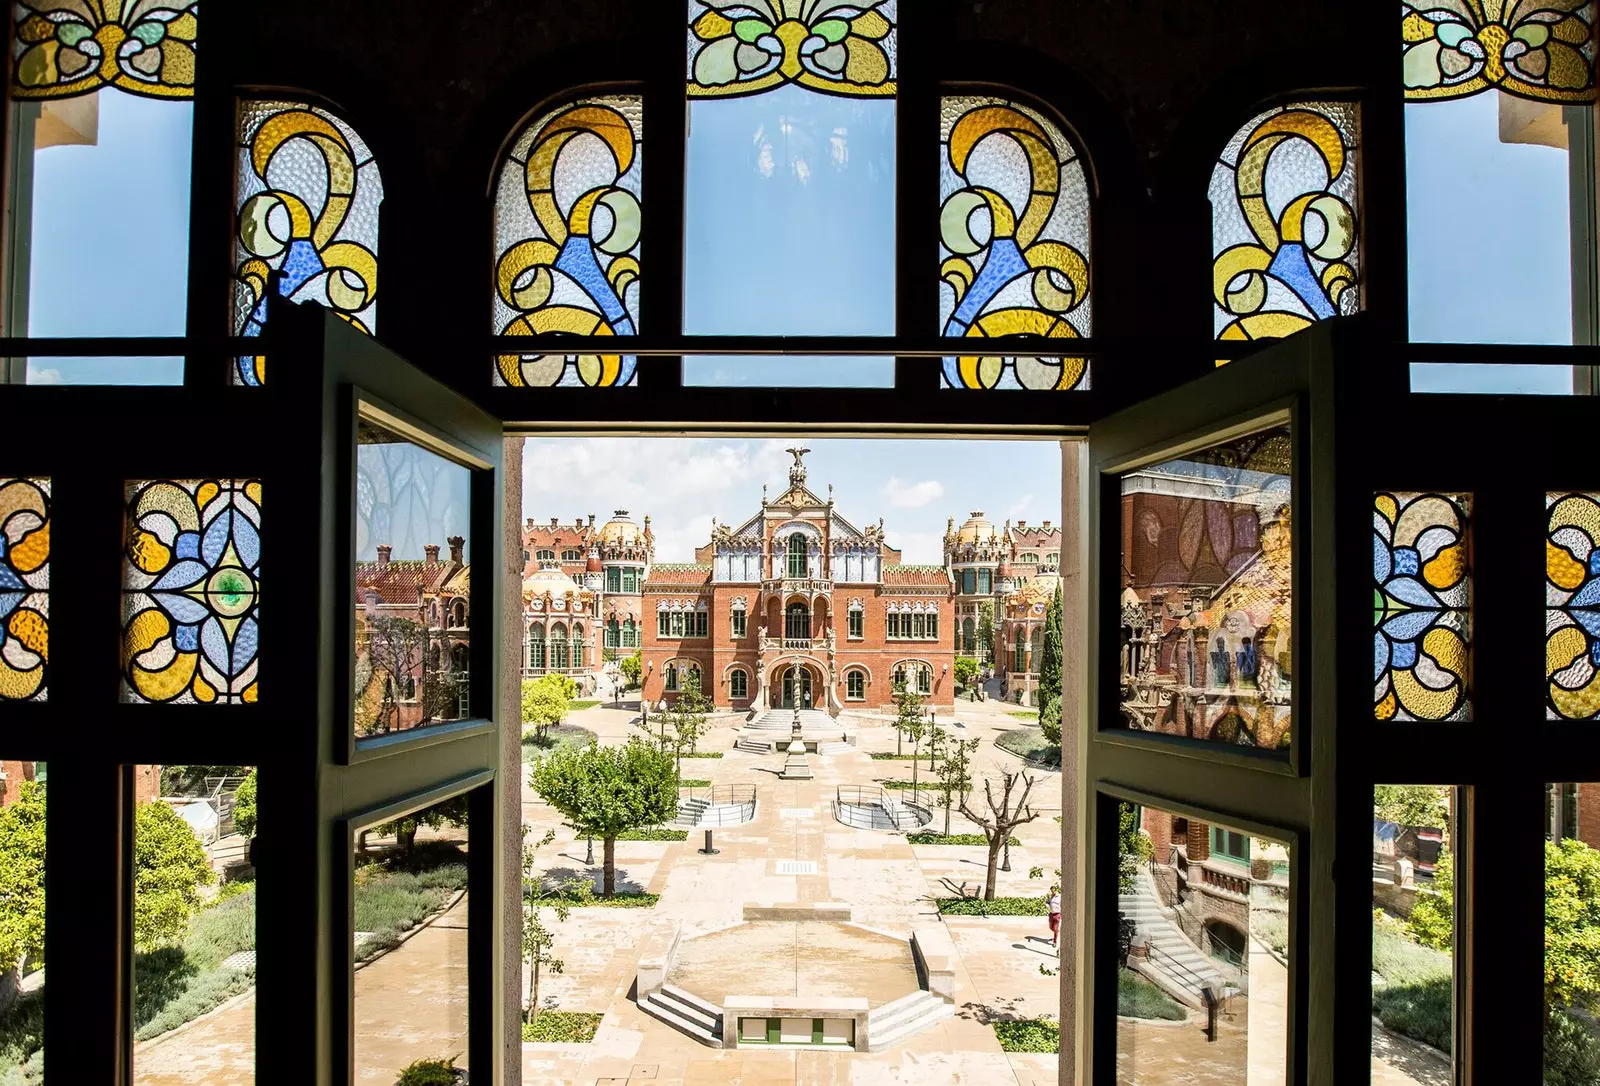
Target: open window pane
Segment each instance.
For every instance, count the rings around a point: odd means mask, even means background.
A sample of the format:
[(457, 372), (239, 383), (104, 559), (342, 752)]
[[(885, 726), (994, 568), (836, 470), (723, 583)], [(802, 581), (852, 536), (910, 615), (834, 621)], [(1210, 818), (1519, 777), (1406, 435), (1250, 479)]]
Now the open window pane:
[(353, 919), (354, 987), (354, 1057), (356, 1081), (388, 1084), (415, 1061), (434, 1061), (464, 1069), (468, 1063), (468, 850), (467, 797), (464, 793), (393, 821), (358, 831), (354, 845)]
[(1119, 804), (1119, 916), (1127, 942), (1119, 942), (1117, 1005), (1117, 1083), (1131, 1085), (1172, 1082), (1280, 1086), (1288, 1082), (1290, 914), (1289, 853), (1285, 844), (1151, 807)]
[(47, 700), (48, 659), (51, 483), (49, 479), (0, 479), (0, 700)]
[(1451, 1081), (1455, 1033), (1454, 966), (1456, 925), (1455, 888), (1458, 879), (1456, 829), (1460, 790), (1446, 785), (1378, 785), (1374, 797), (1372, 877), (1373, 894), (1372, 1065), (1374, 1081), (1399, 1086), (1422, 1086)]
[(1544, 1045), (1545, 1082), (1555, 1086), (1583, 1086), (1594, 1081), (1594, 1068), (1600, 1064), (1600, 1031), (1592, 1012), (1600, 993), (1600, 965), (1594, 948), (1600, 935), (1600, 783), (1567, 783), (1547, 784), (1548, 817), (1545, 850), (1545, 980), (1546, 1026)]
[(1227, 744), (1288, 751), (1294, 666), (1292, 650), (1291, 437), (1286, 423), (1129, 472), (1121, 482), (1122, 564), (1128, 579), (1121, 601), (1123, 726)]
[(470, 469), (365, 419), (358, 428), (356, 497), (355, 614), (354, 728), (356, 737), (388, 734), (466, 718), (470, 715)]
[(257, 826), (257, 775), (253, 766), (135, 766), (134, 896), (134, 1086), (252, 1086), (255, 1080), (256, 885), (250, 850)]
[(43, 1081), (46, 833), (47, 804), (45, 763), (0, 760), (0, 858), (0, 929), (6, 936), (0, 943), (0, 1054), (0, 1081), (36, 1086)]

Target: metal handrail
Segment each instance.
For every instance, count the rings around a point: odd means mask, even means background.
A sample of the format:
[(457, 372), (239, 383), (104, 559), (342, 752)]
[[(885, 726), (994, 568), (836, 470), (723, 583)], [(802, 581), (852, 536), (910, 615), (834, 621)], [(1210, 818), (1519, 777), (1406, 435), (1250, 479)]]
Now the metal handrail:
[(725, 784), (708, 787), (700, 786), (680, 788), (680, 804), (686, 800), (703, 800), (707, 806), (695, 823), (697, 827), (714, 827), (747, 823), (754, 819), (757, 800), (755, 786), (747, 784)]

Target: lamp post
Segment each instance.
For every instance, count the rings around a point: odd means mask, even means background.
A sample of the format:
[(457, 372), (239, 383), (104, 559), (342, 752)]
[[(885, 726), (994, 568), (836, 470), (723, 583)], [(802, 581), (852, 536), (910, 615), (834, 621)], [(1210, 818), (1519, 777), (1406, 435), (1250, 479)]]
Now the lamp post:
[(594, 865), (593, 841), (592, 832), (586, 838), (587, 844), (586, 855), (584, 861), (585, 865)]
[(1008, 831), (1005, 838), (1003, 860), (1000, 870), (1007, 872), (1012, 871), (1009, 855), (1009, 843), (1011, 835)]

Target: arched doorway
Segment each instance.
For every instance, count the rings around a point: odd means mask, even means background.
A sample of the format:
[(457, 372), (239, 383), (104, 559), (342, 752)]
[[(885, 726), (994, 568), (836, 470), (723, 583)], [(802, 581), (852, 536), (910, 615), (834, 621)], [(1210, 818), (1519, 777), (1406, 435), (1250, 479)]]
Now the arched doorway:
[(780, 708), (791, 709), (795, 707), (795, 698), (798, 680), (799, 708), (804, 709), (814, 708), (813, 687), (813, 677), (810, 669), (802, 665), (790, 665), (782, 670), (778, 677), (775, 701)]

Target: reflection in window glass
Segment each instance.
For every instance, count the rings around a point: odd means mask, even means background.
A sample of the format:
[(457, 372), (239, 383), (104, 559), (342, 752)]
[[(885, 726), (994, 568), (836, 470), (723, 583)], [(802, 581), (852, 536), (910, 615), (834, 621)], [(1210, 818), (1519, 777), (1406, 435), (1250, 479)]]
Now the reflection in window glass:
[(402, 1070), (419, 1060), (435, 1060), (465, 1069), (468, 1046), (468, 797), (463, 794), (396, 820), (360, 830), (355, 841), (353, 896), (354, 930), (354, 1059), (357, 1082), (391, 1085)]
[(257, 773), (252, 766), (135, 766), (134, 897), (134, 1076), (135, 1086), (250, 1086), (255, 1082), (256, 960), (255, 874), (250, 849), (257, 827)]
[(1375, 717), (1380, 720), (1470, 720), (1469, 660), (1471, 568), (1469, 532), (1470, 495), (1402, 492), (1375, 495), (1373, 526), (1375, 634), (1374, 645)]
[(1293, 670), (1291, 608), (1291, 443), (1288, 425), (1280, 425), (1131, 472), (1122, 478), (1122, 563), (1126, 579), (1121, 604), (1123, 720), (1126, 727), (1267, 750), (1288, 750)]
[(262, 487), (258, 480), (196, 480), (135, 481), (127, 484), (126, 549), (124, 567), (122, 701), (138, 703), (237, 704), (257, 701)]
[[(803, 5), (807, 15), (777, 18), (778, 5), (689, 1), (688, 126), (686, 177), (684, 331), (689, 334), (770, 335), (892, 335), (895, 331), (895, 2)], [(708, 357), (684, 359), (684, 383), (692, 385), (892, 387), (893, 359)]]
[[(1592, 181), (1572, 165), (1583, 157), (1568, 155), (1569, 137), (1577, 126), (1593, 125), (1592, 107), (1530, 101), (1494, 89), (1452, 101), (1409, 102), (1405, 107), (1406, 129), (1410, 337), (1413, 341), (1570, 344), (1574, 341), (1573, 272), (1575, 254), (1588, 264), (1588, 219), (1573, 219), (1568, 210), (1574, 199), (1592, 199)], [(1573, 390), (1571, 366), (1413, 365), (1412, 389), (1425, 392), (1569, 393)], [(1495, 304), (1482, 304), (1485, 266), (1464, 248), (1464, 224), (1471, 224), (1471, 253), (1516, 253), (1515, 270), (1486, 271), (1495, 279)]]
[(1546, 1029), (1544, 1043), (1544, 1081), (1552, 1086), (1587, 1086), (1594, 1081), (1594, 1069), (1600, 1062), (1600, 1029), (1591, 1010), (1600, 994), (1600, 968), (1594, 948), (1600, 940), (1600, 783), (1562, 783), (1547, 785), (1548, 818), (1545, 851), (1545, 975)]
[(469, 714), (470, 574), (469, 469), (364, 420), (358, 430), (356, 497), (355, 616), (354, 727), (356, 736), (380, 735), (466, 718)]
[(43, 1082), (46, 822), (46, 775), (44, 762), (0, 761), (0, 857), (6, 858), (0, 870), (0, 978), (0, 1039), (0, 1081), (26, 1086), (37, 1086)]
[(1596, 683), (1596, 669), (1600, 662), (1600, 546), (1600, 494), (1565, 494), (1557, 492), (1547, 495), (1548, 522), (1546, 585), (1547, 601), (1547, 718), (1593, 719), (1600, 714), (1600, 683)]
[(1453, 787), (1432, 785), (1378, 785), (1374, 795), (1372, 866), (1373, 905), (1372, 1080), (1404, 1086), (1450, 1080), (1454, 1033), (1454, 977), (1456, 816), (1460, 792)]
[[(1280, 1086), (1288, 1081), (1289, 854), (1286, 845), (1154, 808), (1119, 803), (1119, 949), (1117, 1003), (1117, 1083), (1131, 1085), (1172, 1082)], [(1213, 845), (1220, 840), (1230, 851), (1221, 854)]]
[(0, 479), (0, 700), (47, 700), (50, 545), (50, 516), (51, 484), (49, 479)]

